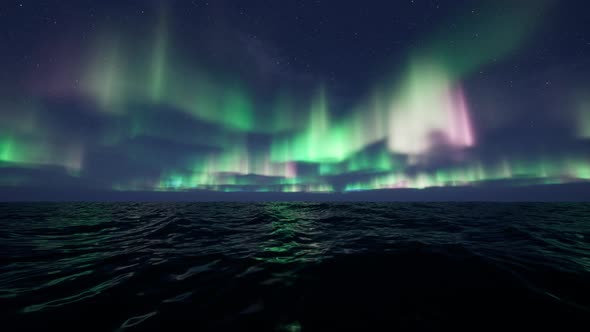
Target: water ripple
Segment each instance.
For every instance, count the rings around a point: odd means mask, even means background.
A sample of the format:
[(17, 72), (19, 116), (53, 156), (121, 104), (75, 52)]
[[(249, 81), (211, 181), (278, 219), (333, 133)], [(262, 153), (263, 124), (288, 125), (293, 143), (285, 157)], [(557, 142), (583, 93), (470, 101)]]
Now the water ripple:
[[(35, 330), (61, 326), (55, 317), (76, 317), (93, 320), (101, 331), (147, 326), (165, 329), (171, 321), (193, 321), (197, 330), (239, 330), (246, 326), (255, 326), (260, 330), (329, 330), (338, 325), (324, 326), (313, 312), (339, 311), (334, 317), (362, 317), (368, 322), (385, 307), (396, 317), (391, 326), (405, 326), (418, 317), (443, 324), (455, 307), (470, 311), (468, 304), (530, 307), (542, 313), (546, 307), (563, 315), (589, 311), (590, 302), (590, 204), (525, 204), (435, 203), (395, 204), (367, 203), (299, 203), (213, 204), (128, 203), (122, 204), (92, 203), (0, 204), (0, 215), (4, 216), (0, 228), (0, 294), (6, 319)], [(439, 298), (454, 299), (451, 305), (437, 302)], [(111, 312), (108, 316), (97, 319), (100, 312)], [(350, 307), (372, 308), (351, 312)], [(474, 317), (485, 318), (481, 312), (475, 312)], [(380, 302), (380, 296), (391, 297)]]

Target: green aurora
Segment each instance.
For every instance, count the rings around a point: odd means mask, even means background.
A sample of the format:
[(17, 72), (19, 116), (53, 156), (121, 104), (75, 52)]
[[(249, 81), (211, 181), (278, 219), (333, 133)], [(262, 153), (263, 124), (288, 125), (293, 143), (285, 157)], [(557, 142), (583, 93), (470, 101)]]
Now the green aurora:
[[(273, 97), (261, 98), (244, 78), (226, 71), (214, 72), (186, 53), (174, 37), (178, 32), (167, 12), (163, 8), (155, 28), (144, 33), (151, 38), (140, 39), (113, 28), (98, 33), (86, 56), (75, 70), (81, 79), (75, 88), (60, 88), (67, 75), (59, 69), (46, 80), (64, 95), (90, 102), (94, 110), (109, 120), (101, 134), (91, 140), (67, 140), (48, 123), (44, 123), (47, 95), (28, 96), (20, 101), (3, 100), (0, 104), (0, 168), (57, 167), (70, 176), (82, 180), (88, 175), (85, 159), (90, 149), (112, 149), (147, 137), (187, 144), (205, 145), (208, 149), (183, 152), (181, 159), (160, 168), (157, 174), (142, 174), (114, 181), (107, 186), (115, 190), (177, 191), (197, 189), (227, 191), (323, 192), (475, 185), (492, 182), (514, 185), (562, 183), (590, 181), (590, 155), (582, 150), (559, 154), (551, 150), (523, 155), (508, 150), (485, 158), (478, 150), (477, 124), (462, 82), (486, 65), (507, 58), (521, 46), (534, 31), (546, 8), (541, 3), (533, 15), (519, 7), (509, 13), (487, 10), (488, 16), (456, 22), (453, 29), (435, 33), (423, 43), (408, 53), (406, 66), (367, 89), (367, 97), (342, 111), (326, 82), (318, 82), (304, 98), (283, 87), (277, 88)], [(588, 101), (581, 99), (571, 114), (571, 122), (579, 128), (570, 139), (583, 141), (590, 138), (590, 117)], [(157, 152), (133, 150), (129, 153), (137, 163), (148, 166), (159, 165)], [(185, 117), (186, 131), (167, 125), (169, 111)], [(27, 179), (1, 177), (2, 185), (12, 186), (26, 183)], [(263, 142), (251, 143), (255, 135), (265, 137)], [(474, 38), (465, 31), (480, 31), (481, 36)], [(457, 41), (449, 47), (448, 40)]]

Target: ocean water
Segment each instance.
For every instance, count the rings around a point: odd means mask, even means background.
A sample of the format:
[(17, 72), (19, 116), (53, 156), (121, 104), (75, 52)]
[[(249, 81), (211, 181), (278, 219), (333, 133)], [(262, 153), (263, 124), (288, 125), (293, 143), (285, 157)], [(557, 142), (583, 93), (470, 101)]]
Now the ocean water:
[(110, 331), (124, 330), (199, 331), (380, 331), (519, 330), (550, 329), (562, 331), (585, 330), (590, 326), (590, 204), (570, 203), (192, 203), (21, 203), (0, 205), (0, 330), (87, 330)]

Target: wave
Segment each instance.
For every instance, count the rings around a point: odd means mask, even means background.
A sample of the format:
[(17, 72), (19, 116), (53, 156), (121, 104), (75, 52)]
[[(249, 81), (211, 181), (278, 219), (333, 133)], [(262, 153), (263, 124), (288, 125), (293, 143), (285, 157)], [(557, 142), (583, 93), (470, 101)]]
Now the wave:
[(551, 328), (565, 330), (590, 323), (590, 204), (512, 204), (450, 203), (391, 204), (371, 203), (338, 204), (297, 202), (244, 204), (234, 203), (146, 203), (112, 204), (104, 203), (0, 204), (0, 215), (7, 216), (0, 227), (0, 299), (2, 320), (6, 326), (26, 330), (73, 328), (90, 330), (145, 329), (161, 330), (174, 329), (218, 330), (297, 331), (357, 330), (481, 330)]

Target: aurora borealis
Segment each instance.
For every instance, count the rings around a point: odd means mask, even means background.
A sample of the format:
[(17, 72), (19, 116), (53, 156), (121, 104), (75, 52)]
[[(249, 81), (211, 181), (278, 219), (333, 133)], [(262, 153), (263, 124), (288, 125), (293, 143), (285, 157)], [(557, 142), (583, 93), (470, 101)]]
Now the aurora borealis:
[(103, 5), (14, 3), (3, 11), (6, 54), (2, 55), (3, 76), (0, 97), (0, 187), (43, 186), (61, 190), (62, 186), (113, 191), (178, 191), (205, 190), (235, 192), (343, 192), (384, 189), (480, 186), (492, 183), (503, 186), (518, 186), (590, 182), (590, 62), (590, 37), (582, 16), (563, 18), (577, 9), (554, 1), (491, 2), (476, 5), (465, 1), (415, 1), (394, 4), (360, 3), (362, 18), (347, 26), (356, 11), (354, 6), (287, 1), (283, 7), (265, 2), (129, 1), (123, 5), (107, 2)]

